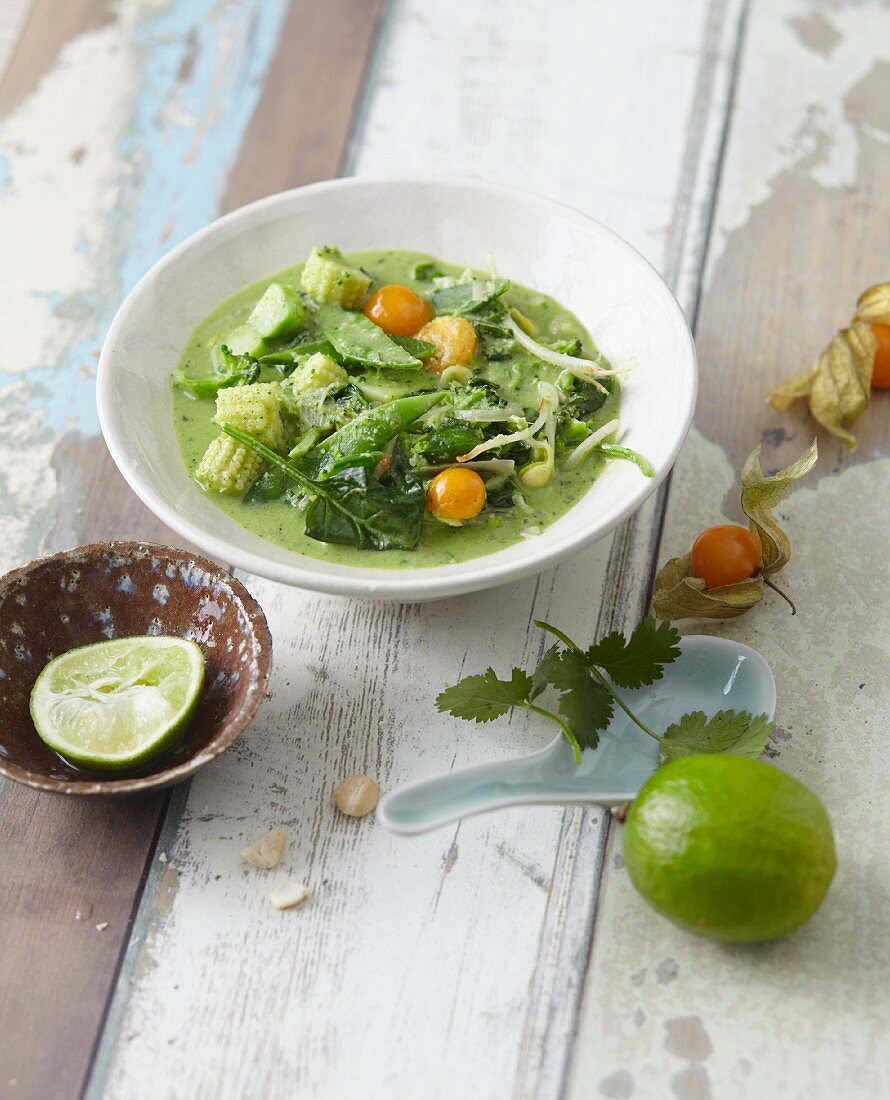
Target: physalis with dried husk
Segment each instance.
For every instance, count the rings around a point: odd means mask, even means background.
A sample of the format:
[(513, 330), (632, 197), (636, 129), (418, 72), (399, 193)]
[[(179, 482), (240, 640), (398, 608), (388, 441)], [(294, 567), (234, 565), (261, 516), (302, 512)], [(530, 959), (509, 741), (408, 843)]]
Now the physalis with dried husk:
[(853, 451), (858, 443), (850, 428), (868, 407), (872, 388), (890, 388), (890, 282), (874, 285), (862, 293), (857, 301), (855, 314), (850, 326), (839, 331), (819, 356), (813, 367), (782, 382), (767, 395), (766, 402), (779, 411), (785, 411), (795, 399), (808, 397), (810, 410), (815, 419)]
[(692, 617), (729, 618), (743, 614), (763, 599), (766, 586), (777, 592), (795, 609), (793, 604), (772, 579), (791, 559), (790, 539), (779, 526), (772, 513), (791, 487), (812, 469), (818, 457), (816, 440), (796, 462), (770, 476), (764, 475), (760, 462), (760, 445), (748, 456), (741, 474), (741, 507), (750, 522), (748, 528), (730, 524), (710, 528), (700, 534), (688, 555), (668, 561), (656, 575), (652, 609), (658, 618), (673, 620)]

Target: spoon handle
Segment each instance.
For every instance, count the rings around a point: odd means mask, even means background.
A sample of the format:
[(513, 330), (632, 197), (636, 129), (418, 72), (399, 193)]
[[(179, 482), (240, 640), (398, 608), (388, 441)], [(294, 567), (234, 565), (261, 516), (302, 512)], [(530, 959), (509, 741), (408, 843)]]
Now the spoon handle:
[(377, 812), (378, 820), (389, 829), (403, 835), (418, 834), (472, 814), (525, 801), (544, 789), (544, 784), (536, 777), (533, 762), (539, 762), (544, 753), (537, 753), (533, 756), (473, 766), (411, 783), (396, 790), (380, 802)]

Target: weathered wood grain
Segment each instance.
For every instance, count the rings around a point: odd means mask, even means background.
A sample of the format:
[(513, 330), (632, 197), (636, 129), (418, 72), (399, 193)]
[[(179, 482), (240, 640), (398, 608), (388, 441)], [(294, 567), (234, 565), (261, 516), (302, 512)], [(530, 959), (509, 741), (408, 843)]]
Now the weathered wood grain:
[(4, 0), (0, 5), (0, 78), (4, 74), (13, 50), (21, 35), (22, 29), (29, 13), (31, 6), (31, 0)]
[[(785, 581), (799, 605), (794, 620), (779, 600), (769, 600), (743, 619), (702, 628), (756, 646), (774, 666), (779, 692), (776, 738), (769, 755), (820, 793), (834, 821), (839, 857), (838, 879), (813, 923), (785, 942), (746, 948), (721, 947), (687, 936), (651, 913), (634, 893), (623, 867), (620, 834), (610, 838), (570, 1097), (668, 1095), (688, 1098), (781, 1096), (877, 1098), (885, 1092), (890, 1060), (885, 1040), (890, 1022), (889, 971), (881, 920), (890, 888), (886, 859), (890, 833), (881, 805), (889, 782), (884, 733), (890, 709), (887, 558), (887, 402), (876, 392), (873, 406), (857, 427), (861, 447), (853, 457), (823, 434), (818, 471), (781, 508), (796, 550)], [(776, 378), (803, 367), (848, 314), (860, 289), (887, 276), (888, 210), (880, 198), (890, 171), (890, 98), (887, 94), (890, 12), (885, 5), (830, 5), (753, 0), (697, 329), (703, 386), (695, 430), (673, 474), (661, 558), (686, 551), (697, 532), (725, 515), (737, 520), (737, 471), (748, 450), (763, 441), (765, 466), (776, 467), (803, 451), (815, 427), (801, 408), (780, 416), (762, 405), (762, 396)]]
[[(578, 1028), (580, 1007), (595, 926), (595, 917), (610, 819), (596, 810), (565, 815), (575, 830), (564, 829), (555, 867), (554, 888), (560, 893), (560, 904), (549, 907), (542, 934), (542, 949), (531, 992), (515, 1094), (539, 1099), (564, 1097)], [(733, 81), (741, 45), (741, 19), (745, 5), (741, 1), (710, 4), (704, 23), (701, 57), (675, 202), (675, 213), (663, 263), (664, 275), (690, 319), (695, 317), (730, 104)], [(596, 629), (597, 636), (617, 628), (627, 634), (647, 611), (653, 563), (658, 557), (663, 512), (670, 490), (670, 481), (624, 526), (613, 542)], [(586, 817), (600, 825), (594, 841)]]
[[(0, 556), (6, 566), (73, 544), (115, 536), (182, 543), (140, 504), (118, 474), (97, 432), (92, 392), (95, 355), (110, 317), (132, 283), (170, 244), (217, 214), (219, 171), (224, 179), (257, 100), (265, 65), (275, 52), (283, 3), (232, 5), (194, 4), (188, 10), (134, 2), (119, 9), (91, 0), (60, 4), (38, 0), (0, 88), (0, 110), (7, 118), (0, 136), (0, 235), (18, 263), (2, 324), (4, 348), (17, 348), (17, 359), (0, 363), (11, 376), (3, 387), (0, 448), (16, 465), (2, 487), (4, 509), (11, 517), (0, 536)], [(88, 807), (5, 783), (0, 800), (0, 820), (7, 843), (0, 847), (2, 938), (0, 945), (0, 1091), (15, 1087), (17, 1096), (66, 1098), (82, 1090), (166, 798)], [(339, 51), (336, 72), (327, 67), (324, 52), (331, 31), (343, 32), (343, 7), (333, 4), (302, 33), (300, 69), (290, 69), (279, 51), (276, 83), (285, 102), (309, 87), (335, 101), (339, 85), (358, 86), (373, 25), (352, 28), (355, 53)], [(342, 111), (330, 119), (327, 171), (335, 172), (349, 134), (347, 97)], [(43, 234), (47, 208), (59, 212), (52, 238)], [(324, 171), (325, 142), (314, 141), (315, 169)], [(183, 178), (202, 179), (199, 186), (182, 187)], [(280, 185), (270, 172), (265, 189)], [(254, 168), (254, 185), (265, 177)]]
[[(101, 1048), (89, 1096), (138, 1097), (158, 1088), (187, 1095), (343, 1097), (360, 1078), (373, 1096), (501, 1097), (512, 1089), (522, 1037), (541, 1035), (526, 1015), (547, 906), (559, 908), (552, 861), (562, 833), (590, 892), (605, 834), (601, 818), (542, 809), (505, 813), (409, 842), (385, 835), (370, 822), (344, 823), (331, 807), (330, 792), (340, 776), (355, 769), (372, 771), (385, 789), (412, 777), (532, 746), (547, 734), (523, 722), (482, 730), (458, 726), (431, 711), (436, 686), (496, 657), (498, 667), (529, 660), (543, 645), (529, 624), (541, 615), (588, 635), (597, 621), (609, 552), (605, 543), (533, 581), (440, 605), (400, 608), (347, 605), (253, 580), (250, 587), (272, 614), (278, 662), (270, 700), (242, 746), (198, 779), (184, 801), (181, 824), (161, 841), (172, 862), (153, 869)], [(669, 30), (655, 16), (658, 5), (637, 1), (616, 21), (614, 6), (573, 0), (554, 29), (544, 2), (518, 8), (505, 37), (501, 12), (476, 5), (395, 4), (374, 69), (377, 76), (346, 166), (358, 172), (466, 172), (523, 182), (602, 216), (662, 265), (678, 194), (688, 203), (687, 128), (703, 55), (713, 64), (713, 44), (705, 41), (706, 4), (684, 3)], [(314, 899), (297, 913), (275, 914), (266, 901), (269, 880), (238, 863), (242, 844), (279, 822), (291, 835), (284, 873), (309, 882)], [(557, 958), (564, 981), (579, 983), (585, 960), (562, 957), (562, 922), (551, 922), (542, 969)], [(550, 75), (594, 66), (598, 86), (579, 117), (577, 84)], [(640, 516), (640, 538), (658, 537), (657, 513)], [(652, 71), (658, 94), (638, 83), (640, 70)], [(436, 73), (436, 96), (417, 95)], [(625, 554), (621, 565), (638, 576), (638, 566)]]
[(227, 183), (222, 209), (228, 210), (271, 193), (339, 175), (353, 125), (353, 121), (384, 0), (330, 0), (324, 3), (291, 3), (283, 25), (278, 46), (256, 110)]

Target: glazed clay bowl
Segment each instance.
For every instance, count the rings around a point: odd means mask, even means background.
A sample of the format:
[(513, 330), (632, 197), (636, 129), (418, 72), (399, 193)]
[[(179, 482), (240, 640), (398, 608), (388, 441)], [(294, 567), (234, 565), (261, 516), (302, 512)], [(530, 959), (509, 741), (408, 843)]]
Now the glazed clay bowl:
[[(271, 638), (263, 611), (239, 581), (209, 560), (175, 548), (134, 542), (107, 542), (80, 547), (32, 562), (0, 579), (0, 774), (40, 790), (79, 795), (128, 795), (168, 786), (188, 777), (226, 749), (253, 718), (262, 699), (271, 668)], [(206, 663), (204, 690), (197, 711), (185, 735), (168, 753), (144, 766), (138, 773), (96, 773), (70, 766), (39, 738), (29, 715), (29, 696), (35, 680), (47, 661), (68, 649), (112, 638), (147, 634), (176, 635), (191, 638), (201, 647)]]

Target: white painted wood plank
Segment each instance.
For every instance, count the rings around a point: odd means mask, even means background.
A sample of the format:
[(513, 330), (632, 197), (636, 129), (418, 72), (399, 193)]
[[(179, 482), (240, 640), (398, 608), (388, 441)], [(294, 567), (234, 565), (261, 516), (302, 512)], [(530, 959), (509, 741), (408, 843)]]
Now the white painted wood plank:
[[(620, 833), (610, 838), (570, 1098), (676, 1096), (683, 1100), (776, 1096), (868, 1100), (885, 1096), (890, 1063), (890, 970), (883, 916), (890, 891), (890, 825), (881, 811), (890, 777), (884, 740), (890, 703), (886, 542), (890, 532), (885, 512), (866, 505), (886, 494), (890, 463), (884, 459), (863, 463), (793, 494), (781, 509), (794, 538), (793, 584), (802, 610), (792, 622), (780, 601), (766, 602), (750, 616), (702, 629), (754, 645), (772, 662), (779, 687), (777, 763), (812, 786), (824, 800), (835, 825), (840, 869), (827, 901), (813, 922), (788, 941), (754, 947), (722, 947), (688, 936), (651, 912), (635, 894), (622, 864)], [(707, 269), (731, 262), (751, 216), (771, 202), (777, 180), (793, 171), (827, 189), (856, 186), (865, 139), (890, 133), (890, 100), (878, 109), (879, 118), (860, 119), (848, 109), (851, 88), (890, 71), (890, 11), (885, 4), (824, 6), (795, 0), (754, 0)], [(674, 472), (661, 559), (686, 551), (696, 533), (720, 516), (737, 478), (722, 448), (694, 431)], [(846, 576), (843, 596), (836, 595), (839, 571)]]
[[(93, 1096), (338, 1097), (351, 1095), (356, 1079), (369, 1096), (501, 1097), (511, 1090), (562, 817), (557, 810), (512, 811), (411, 842), (390, 838), (371, 823), (343, 823), (330, 807), (330, 790), (340, 776), (358, 768), (374, 773), (385, 789), (410, 778), (540, 744), (549, 733), (520, 722), (477, 731), (436, 717), (431, 701), (439, 683), (493, 660), (502, 667), (537, 655), (542, 641), (528, 633), (533, 617), (547, 616), (584, 635), (597, 620), (609, 546), (604, 543), (534, 581), (440, 605), (403, 608), (345, 605), (252, 579), (250, 586), (270, 612), (277, 649), (272, 695), (243, 744), (195, 780), (165, 865), (156, 865), (138, 921), (146, 948), (135, 944), (125, 967), (93, 1086)], [(377, 82), (351, 157), (355, 171), (477, 174), (524, 184), (577, 204), (615, 227), (661, 264), (683, 167), (687, 125), (703, 46), (704, 2), (673, 4), (670, 21), (655, 0), (616, 5), (569, 0), (555, 22), (544, 0), (517, 6), (509, 20), (489, 5), (413, 2), (396, 4), (376, 66)], [(273, 913), (265, 903), (265, 881), (237, 861), (242, 844), (278, 822), (292, 834), (286, 870), (315, 889), (310, 905), (291, 913)], [(594, 837), (603, 823), (587, 821)]]
[[(580, 1003), (594, 931), (598, 892), (608, 829), (601, 825), (594, 840), (583, 814), (567, 815), (554, 870), (554, 889), (560, 904), (549, 906), (542, 931), (541, 951), (531, 992), (517, 1082), (517, 1095), (543, 1100), (565, 1096), (575, 1038), (579, 1027)], [(687, 141), (664, 264), (665, 275), (690, 318), (694, 318), (728, 116), (733, 81), (741, 40), (742, 0), (711, 3), (706, 20), (697, 84), (691, 107)], [(629, 633), (647, 610), (652, 564), (658, 552), (660, 522), (669, 486), (665, 485), (624, 527), (613, 543), (596, 633), (617, 629)]]

